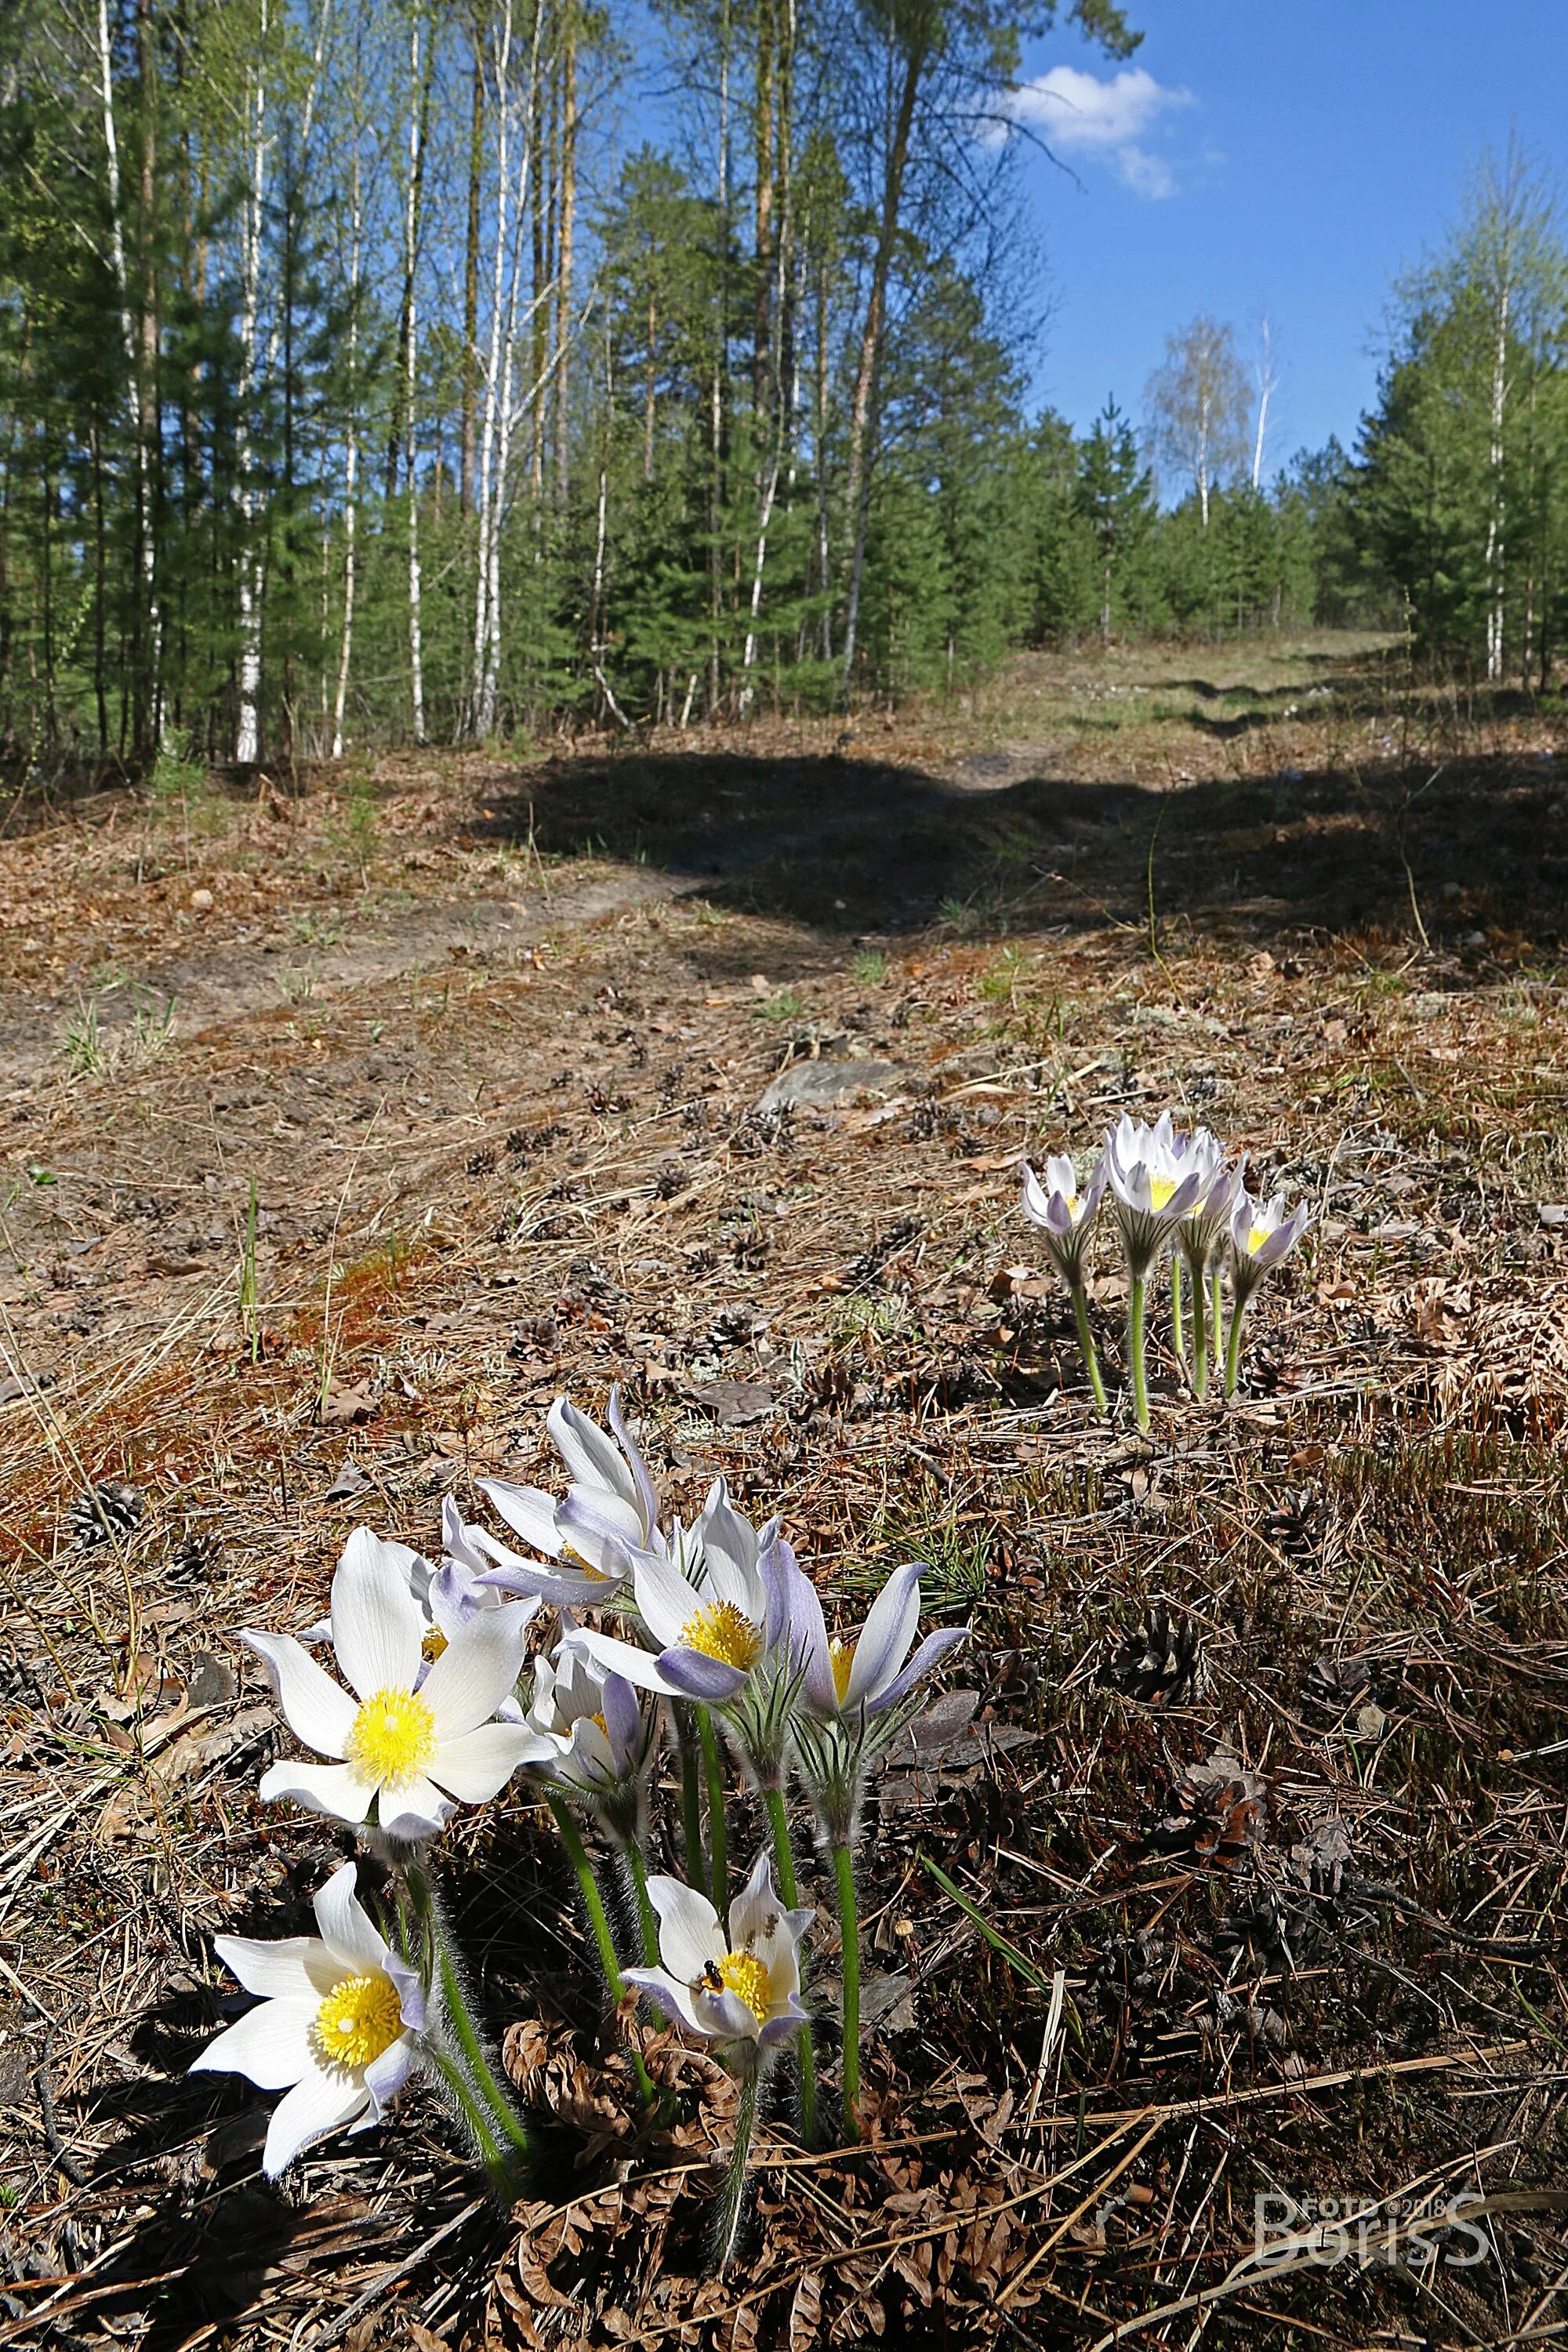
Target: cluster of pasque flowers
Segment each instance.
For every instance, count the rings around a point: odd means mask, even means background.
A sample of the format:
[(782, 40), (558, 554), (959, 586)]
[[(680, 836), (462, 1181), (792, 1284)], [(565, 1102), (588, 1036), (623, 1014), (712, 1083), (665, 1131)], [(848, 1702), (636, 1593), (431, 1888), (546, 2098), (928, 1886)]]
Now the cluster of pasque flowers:
[[(1288, 1214), (1282, 1191), (1267, 1201), (1247, 1189), (1247, 1153), (1227, 1166), (1222, 1144), (1205, 1128), (1179, 1131), (1166, 1110), (1152, 1128), (1122, 1115), (1081, 1189), (1069, 1157), (1050, 1157), (1043, 1186), (1028, 1166), (1023, 1170), (1023, 1203), (1073, 1302), (1083, 1358), (1098, 1407), (1106, 1412), (1106, 1394), (1087, 1314), (1087, 1256), (1096, 1226), (1108, 1208), (1118, 1230), (1129, 1277), (1128, 1366), (1139, 1428), (1150, 1428), (1144, 1339), (1148, 1286), (1170, 1260), (1173, 1345), (1199, 1398), (1206, 1394), (1211, 1350), (1219, 1358), (1227, 1280), (1231, 1310), (1223, 1355), (1226, 1394), (1235, 1394), (1245, 1318), (1258, 1284), (1294, 1248), (1312, 1220), (1304, 1202)], [(1193, 1350), (1188, 1367), (1182, 1306), (1184, 1269), (1192, 1287)]]
[[(220, 1936), (216, 1948), (258, 2004), (219, 2035), (196, 2062), (287, 2093), (271, 2117), (263, 2161), (271, 2175), (328, 2131), (370, 2126), (416, 2068), (440, 2083), (497, 2187), (512, 2186), (528, 2155), (527, 2126), (476, 2022), (430, 1867), (431, 1850), (456, 1810), (493, 1801), (516, 1775), (548, 1805), (576, 1874), (611, 1996), (619, 2006), (628, 1989), (721, 2053), (741, 2082), (739, 2124), (720, 2216), (721, 2258), (733, 2243), (761, 2081), (776, 2054), (793, 2049), (804, 2135), (816, 2133), (816, 2063), (805, 1978), (813, 1907), (799, 1903), (787, 1798), (803, 1789), (831, 1865), (844, 1953), (842, 2095), (847, 2132), (855, 2134), (859, 2084), (858, 1947), (854, 1856), (865, 1771), (918, 1705), (916, 1686), (966, 1631), (944, 1628), (914, 1646), (921, 1602), (918, 1562), (889, 1576), (858, 1636), (829, 1636), (821, 1602), (773, 1520), (758, 1529), (735, 1509), (721, 1477), (691, 1526), (664, 1517), (654, 1483), (612, 1391), (606, 1432), (561, 1398), (547, 1423), (570, 1480), (564, 1497), (494, 1479), (479, 1485), (522, 1550), (444, 1506), (441, 1562), (358, 1528), (333, 1578), (330, 1616), (300, 1638), (257, 1631), (241, 1636), (264, 1662), (289, 1727), (314, 1760), (275, 1762), (259, 1783), (264, 1800), (289, 1800), (353, 1827), (376, 1860), (384, 1891), (367, 1905), (352, 1861), (315, 1897), (319, 1936), (268, 1943)], [(681, 1877), (650, 1869), (653, 1769), (668, 1727), (679, 1764)], [(738, 1891), (731, 1890), (726, 1760), (763, 1799), (769, 1840)], [(614, 1856), (638, 1964), (626, 1967), (580, 1822), (596, 1821)], [(559, 1613), (553, 1645), (538, 1647), (536, 1621), (546, 1607)], [(652, 2095), (640, 2050), (633, 2050), (639, 2086)], [(315, 1654), (329, 1644), (340, 1681)]]

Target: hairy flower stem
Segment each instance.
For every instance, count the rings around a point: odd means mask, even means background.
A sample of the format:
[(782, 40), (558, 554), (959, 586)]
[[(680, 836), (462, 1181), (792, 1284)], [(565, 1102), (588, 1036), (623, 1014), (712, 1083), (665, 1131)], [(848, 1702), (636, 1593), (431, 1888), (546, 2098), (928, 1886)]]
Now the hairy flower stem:
[(1239, 1378), (1242, 1337), (1247, 1301), (1239, 1295), (1234, 1301), (1225, 1359), (1225, 1391), (1226, 1398), (1232, 1398), (1236, 1393)]
[[(796, 1909), (799, 1899), (794, 1855), (784, 1792), (778, 1787), (768, 1787), (763, 1794), (771, 1830), (780, 1895), (786, 1908)], [(808, 2147), (815, 2145), (816, 2134), (816, 2079), (811, 2026), (801, 2027), (796, 2042), (802, 2138)], [(801, 1954), (801, 1987), (805, 1991), (805, 1962), (804, 1948)]]
[[(1178, 1360), (1184, 1366), (1186, 1359), (1184, 1336), (1183, 1268), (1180, 1255), (1172, 1257), (1171, 1275), (1171, 1294), (1173, 1349)], [(1194, 1299), (1194, 1317), (1201, 1313)]]
[(845, 2135), (847, 2141), (858, 2141), (860, 2136), (858, 2107), (860, 2086), (860, 2025), (859, 1940), (853, 1854), (847, 1843), (837, 1843), (832, 1848), (841, 1937), (843, 2054), (842, 2072)]
[(728, 1915), (728, 1865), (722, 1762), (717, 1733), (709, 1706), (698, 1705), (697, 1717), (707, 1792), (709, 1848), (710, 1858), (710, 1899), (721, 1920)]
[(657, 1920), (648, 1896), (647, 1864), (639, 1845), (634, 1841), (626, 1844), (625, 1853), (633, 1887), (644, 1965), (658, 1966), (659, 1954)]
[(1136, 1423), (1141, 1433), (1147, 1434), (1151, 1427), (1148, 1399), (1145, 1352), (1146, 1280), (1142, 1277), (1133, 1277), (1130, 1285), (1128, 1317), (1128, 1351)]
[(684, 1854), (688, 1885), (700, 1888), (706, 1877), (701, 1824), (700, 1764), (698, 1749), (693, 1740), (692, 1710), (687, 1703), (673, 1702), (673, 1712), (680, 1764)]
[(1208, 1324), (1205, 1310), (1205, 1283), (1202, 1265), (1192, 1259), (1188, 1263), (1193, 1290), (1193, 1337), (1192, 1381), (1194, 1394), (1200, 1401), (1205, 1396), (1208, 1380)]
[(1082, 1283), (1072, 1286), (1071, 1295), (1082, 1359), (1098, 1411), (1103, 1418), (1108, 1411), (1106, 1391), (1088, 1318), (1086, 1294)]
[(1217, 1369), (1221, 1354), (1221, 1336), (1224, 1328), (1223, 1307), (1223, 1265), (1216, 1258), (1210, 1278), (1210, 1322), (1214, 1360)]
[(492, 2069), (467, 1998), (433, 1885), (423, 1865), (409, 1860), (401, 1871), (410, 1909), (424, 1948), (424, 1969), (427, 1990), (437, 1996), (438, 2019), (456, 2044), (456, 2053), (442, 2052), (432, 2039), (426, 2043), (437, 2070), (458, 2103), (473, 2132), (484, 2168), (499, 2193), (514, 2194), (521, 2169), (532, 2155), (527, 2129), (510, 2093)]
[(757, 2115), (761, 2071), (754, 2056), (742, 2061), (740, 2100), (737, 2112), (734, 2140), (715, 2212), (714, 2272), (721, 2275), (731, 2259), (740, 2225), (748, 2175), (750, 2152)]
[[(546, 1800), (576, 1877), (598, 1950), (606, 1986), (618, 2011), (627, 1989), (621, 1973), (606, 1914), (593, 1868), (575, 1822), (564, 1800), (549, 1793)], [(639, 2090), (646, 2101), (656, 2095), (638, 2050), (631, 2051)]]
[(498, 2198), (510, 2203), (520, 2184), (521, 2161), (517, 2151), (504, 2151), (496, 2142), (486, 2109), (455, 2060), (427, 2038), (423, 2044), (426, 2063), (442, 2084), (468, 2127), (485, 2174)]

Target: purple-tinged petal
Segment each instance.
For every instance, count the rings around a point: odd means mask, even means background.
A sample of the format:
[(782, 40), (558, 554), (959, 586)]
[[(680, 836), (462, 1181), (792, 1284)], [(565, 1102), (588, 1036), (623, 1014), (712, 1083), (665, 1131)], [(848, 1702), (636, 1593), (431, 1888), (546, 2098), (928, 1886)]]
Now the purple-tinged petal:
[(784, 1582), (790, 1615), (788, 1640), (794, 1663), (804, 1669), (803, 1696), (807, 1711), (824, 1721), (837, 1715), (838, 1702), (831, 1654), (821, 1601), (816, 1589), (791, 1555)]
[(747, 1677), (744, 1671), (702, 1653), (682, 1647), (671, 1647), (660, 1652), (657, 1664), (676, 1695), (691, 1697), (710, 1705), (721, 1705), (732, 1697), (744, 1686)]
[(612, 1386), (608, 1408), (610, 1428), (625, 1454), (634, 1483), (642, 1516), (642, 1533), (645, 1541), (650, 1537), (658, 1521), (658, 1501), (656, 1488), (641, 1451), (631, 1435), (622, 1414), (620, 1388), (618, 1383)]
[(969, 1637), (970, 1627), (937, 1629), (924, 1638), (912, 1658), (893, 1682), (867, 1703), (867, 1713), (873, 1716), (897, 1705), (919, 1681), (934, 1669), (943, 1657)]
[(363, 2082), (370, 2099), (370, 2108), (366, 2122), (380, 2121), (389, 2103), (405, 2085), (415, 2069), (417, 2054), (416, 2043), (412, 2033), (402, 2035), (364, 2068)]
[(925, 1564), (917, 1561), (899, 1567), (888, 1579), (873, 1604), (855, 1648), (843, 1703), (846, 1711), (876, 1697), (901, 1667), (917, 1631), (921, 1602), (920, 1578)]

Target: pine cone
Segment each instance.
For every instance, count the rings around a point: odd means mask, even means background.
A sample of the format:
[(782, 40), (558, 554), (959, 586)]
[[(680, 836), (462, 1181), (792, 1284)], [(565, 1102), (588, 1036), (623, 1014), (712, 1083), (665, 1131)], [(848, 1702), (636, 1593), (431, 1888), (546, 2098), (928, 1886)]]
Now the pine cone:
[(1147, 1832), (1150, 1852), (1228, 1873), (1235, 1872), (1263, 1839), (1267, 1822), (1266, 1785), (1258, 1776), (1239, 1768), (1234, 1757), (1221, 1753), (1206, 1763), (1192, 1765), (1166, 1798), (1166, 1812)]
[(1173, 1621), (1163, 1606), (1146, 1609), (1140, 1632), (1124, 1639), (1101, 1666), (1100, 1684), (1146, 1704), (1173, 1706), (1187, 1704), (1197, 1696), (1204, 1683), (1200, 1637), (1189, 1620)]
[(89, 1551), (113, 1538), (123, 1538), (132, 1533), (143, 1517), (143, 1497), (132, 1486), (111, 1481), (100, 1482), (73, 1504), (68, 1519), (77, 1550)]
[(1310, 1559), (1317, 1549), (1316, 1526), (1320, 1499), (1316, 1487), (1309, 1485), (1299, 1490), (1287, 1492), (1279, 1505), (1266, 1516), (1262, 1528), (1268, 1539), (1288, 1557), (1299, 1559)]
[(1304, 1698), (1338, 1716), (1349, 1707), (1375, 1699), (1377, 1685), (1373, 1666), (1367, 1659), (1358, 1656), (1337, 1659), (1326, 1654), (1318, 1656), (1309, 1670), (1303, 1688)]
[(217, 1547), (216, 1543), (207, 1543), (188, 1528), (183, 1535), (171, 1555), (166, 1579), (173, 1586), (188, 1588), (205, 1584), (210, 1576)]
[(1311, 1956), (1320, 1939), (1320, 1926), (1309, 1903), (1291, 1899), (1277, 1888), (1262, 1888), (1247, 1904), (1224, 1915), (1215, 1934), (1215, 1950), (1230, 1977), (1238, 1973), (1238, 1963), (1245, 1960), (1247, 1976), (1289, 1975), (1303, 1966)]

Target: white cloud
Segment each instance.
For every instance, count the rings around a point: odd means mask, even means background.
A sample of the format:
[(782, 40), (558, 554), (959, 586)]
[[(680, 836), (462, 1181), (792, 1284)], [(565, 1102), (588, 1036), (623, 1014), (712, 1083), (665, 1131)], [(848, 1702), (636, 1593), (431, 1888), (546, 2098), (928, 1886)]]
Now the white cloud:
[(1144, 68), (1124, 68), (1107, 80), (1063, 64), (1019, 88), (1012, 102), (1015, 118), (1036, 131), (1059, 154), (1108, 162), (1127, 186), (1151, 200), (1173, 195), (1176, 184), (1170, 164), (1138, 142), (1163, 114), (1194, 102), (1188, 90), (1163, 87)]

